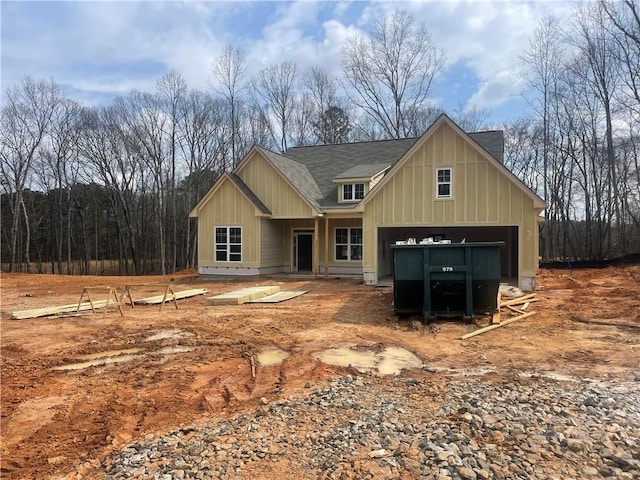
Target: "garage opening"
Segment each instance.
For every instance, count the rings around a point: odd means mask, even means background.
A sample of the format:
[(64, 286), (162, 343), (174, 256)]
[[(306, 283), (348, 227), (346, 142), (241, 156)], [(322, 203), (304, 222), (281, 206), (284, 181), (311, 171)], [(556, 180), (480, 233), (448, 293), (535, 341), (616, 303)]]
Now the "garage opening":
[(501, 241), (506, 243), (500, 252), (501, 260), (501, 281), (516, 286), (518, 282), (518, 226), (484, 227), (382, 227), (378, 228), (378, 283), (391, 279), (393, 274), (393, 258), (390, 246), (397, 241), (414, 237), (418, 243), (424, 238), (432, 237), (436, 240), (442, 239), (449, 240), (453, 243), (468, 242), (488, 242)]

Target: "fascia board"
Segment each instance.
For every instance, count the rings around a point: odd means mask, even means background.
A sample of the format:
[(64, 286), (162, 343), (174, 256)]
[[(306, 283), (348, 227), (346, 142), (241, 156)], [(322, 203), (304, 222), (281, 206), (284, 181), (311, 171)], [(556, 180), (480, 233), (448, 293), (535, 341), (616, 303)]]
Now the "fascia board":
[(242, 194), (245, 199), (254, 206), (256, 212), (256, 216), (267, 218), (271, 218), (270, 214), (262, 212), (245, 193), (235, 183), (229, 176), (227, 172), (225, 172), (211, 188), (189, 214), (189, 218), (196, 218), (199, 216), (199, 212), (202, 208), (211, 198), (224, 183), (225, 181), (229, 181), (234, 188)]

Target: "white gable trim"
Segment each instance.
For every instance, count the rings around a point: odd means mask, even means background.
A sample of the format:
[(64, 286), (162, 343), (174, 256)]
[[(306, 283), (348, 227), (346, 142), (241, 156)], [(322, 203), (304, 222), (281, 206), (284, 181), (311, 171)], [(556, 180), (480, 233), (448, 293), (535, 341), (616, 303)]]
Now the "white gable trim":
[(217, 191), (226, 181), (230, 182), (233, 187), (242, 194), (245, 199), (255, 208), (257, 216), (270, 217), (270, 215), (261, 211), (247, 195), (236, 184), (229, 176), (228, 172), (224, 172), (205, 195), (192, 210), (189, 214), (189, 217), (194, 218), (199, 217), (199, 214), (202, 209), (210, 200)]

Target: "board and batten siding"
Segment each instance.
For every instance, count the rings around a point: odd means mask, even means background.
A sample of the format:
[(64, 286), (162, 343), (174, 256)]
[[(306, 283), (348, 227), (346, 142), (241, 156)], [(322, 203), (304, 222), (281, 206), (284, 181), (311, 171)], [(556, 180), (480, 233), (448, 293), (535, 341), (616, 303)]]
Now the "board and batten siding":
[(308, 203), (304, 200), (260, 153), (255, 152), (253, 157), (237, 174), (255, 194), (272, 212), (272, 218), (308, 218), (314, 213)]
[(286, 244), (284, 236), (284, 227), (282, 222), (261, 218), (260, 223), (260, 267), (283, 267), (289, 264), (288, 258), (285, 259), (286, 255)]
[[(229, 179), (222, 181), (212, 197), (203, 207), (199, 213), (198, 218), (198, 265), (204, 267), (254, 267), (259, 265), (260, 255), (260, 219), (256, 214), (256, 208), (246, 197)], [(215, 230), (215, 226), (242, 226), (242, 262), (215, 262)]]
[[(486, 226), (519, 226), (519, 273), (525, 276), (535, 276), (538, 256), (538, 230), (537, 221), (538, 211), (534, 209), (533, 199), (529, 196), (501, 169), (487, 160), (470, 141), (446, 123), (442, 123), (413, 153), (390, 172), (391, 176), (367, 203), (363, 215), (364, 237), (365, 237), (363, 271), (368, 272), (377, 272), (377, 227), (412, 226), (456, 226), (463, 227)], [(452, 168), (452, 198), (436, 199), (436, 172), (437, 168)]]

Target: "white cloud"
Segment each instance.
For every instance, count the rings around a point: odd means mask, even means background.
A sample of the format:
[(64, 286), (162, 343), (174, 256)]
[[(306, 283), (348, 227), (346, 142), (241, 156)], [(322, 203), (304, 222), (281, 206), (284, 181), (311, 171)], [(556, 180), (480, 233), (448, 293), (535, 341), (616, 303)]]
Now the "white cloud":
[(467, 103), (467, 106), (483, 109), (487, 108), (490, 109), (499, 105), (506, 101), (511, 97), (517, 95), (520, 89), (519, 81), (509, 71), (503, 71), (495, 74), (490, 80), (482, 81), (477, 90), (470, 98)]
[(466, 93), (470, 105), (490, 108), (519, 93), (514, 68), (532, 33), (543, 16), (553, 14), (565, 17), (576, 6), (574, 2), (532, 1), (440, 1), (364, 2), (348, 0), (312, 2), (300, 0), (293, 2), (234, 2), (230, 1), (138, 2), (44, 2), (28, 1), (4, 3), (2, 7), (2, 90), (26, 74), (39, 78), (51, 78), (75, 91), (86, 91), (85, 99), (93, 92), (103, 97), (110, 93), (123, 94), (133, 89), (152, 91), (161, 75), (172, 68), (178, 71), (192, 88), (207, 89), (213, 62), (228, 44), (247, 52), (249, 75), (268, 65), (288, 61), (296, 62), (301, 72), (316, 64), (337, 75), (341, 72), (340, 50), (354, 33), (368, 31), (377, 18), (396, 9), (407, 9), (430, 30), (436, 44), (445, 49), (449, 65), (462, 65), (472, 71), (473, 89), (461, 78), (458, 91)]
[(454, 1), (450, 2), (412, 2), (409, 6), (417, 19), (425, 23), (437, 45), (445, 49), (448, 65), (460, 63), (471, 69), (478, 77), (479, 83), (477, 90), (469, 99), (469, 105), (490, 108), (498, 105), (515, 93), (518, 88), (516, 69), (519, 63), (519, 56), (527, 48), (530, 35), (545, 15), (555, 15), (567, 17), (576, 4), (572, 2), (481, 1)]

